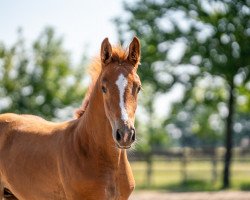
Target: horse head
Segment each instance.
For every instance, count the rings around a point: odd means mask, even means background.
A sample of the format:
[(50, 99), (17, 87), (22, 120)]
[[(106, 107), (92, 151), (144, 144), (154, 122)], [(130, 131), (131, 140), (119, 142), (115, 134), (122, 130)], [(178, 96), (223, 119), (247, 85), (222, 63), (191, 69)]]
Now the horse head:
[(140, 58), (140, 44), (138, 39), (135, 36), (133, 40), (130, 44), (128, 52), (122, 56), (118, 55), (117, 51), (110, 45), (108, 38), (104, 39), (101, 46), (101, 53), (100, 53), (102, 70), (100, 75), (99, 84), (99, 88), (102, 93), (104, 106), (106, 115), (109, 121), (112, 128), (112, 135), (117, 147), (125, 149), (130, 148), (131, 144), (135, 141), (136, 133), (134, 125), (135, 117), (135, 113), (137, 106), (137, 97), (139, 92), (141, 88), (141, 84), (139, 76), (137, 74), (137, 69), (139, 64)]

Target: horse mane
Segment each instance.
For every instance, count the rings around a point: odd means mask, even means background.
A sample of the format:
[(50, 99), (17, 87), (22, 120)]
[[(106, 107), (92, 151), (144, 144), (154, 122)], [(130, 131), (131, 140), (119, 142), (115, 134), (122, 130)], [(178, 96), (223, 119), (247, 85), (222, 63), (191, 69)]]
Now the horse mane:
[[(98, 78), (100, 76), (102, 69), (100, 56), (96, 56), (92, 61), (89, 67), (88, 72), (90, 74), (91, 78), (91, 83), (88, 88), (87, 92), (84, 98), (81, 106), (75, 112), (75, 116), (76, 118), (80, 118), (85, 112), (89, 104), (90, 99), (93, 89), (94, 88)], [(118, 46), (116, 46), (112, 47), (112, 61), (119, 61), (117, 62), (125, 61), (127, 58), (128, 53), (126, 49), (125, 51), (120, 45)]]

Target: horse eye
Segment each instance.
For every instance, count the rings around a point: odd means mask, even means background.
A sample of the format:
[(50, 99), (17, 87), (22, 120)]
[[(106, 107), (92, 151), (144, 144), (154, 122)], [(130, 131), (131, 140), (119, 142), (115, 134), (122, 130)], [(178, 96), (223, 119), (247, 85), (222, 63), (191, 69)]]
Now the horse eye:
[(141, 86), (139, 86), (137, 90), (138, 94), (140, 92), (141, 88)]
[(103, 85), (102, 88), (101, 88), (103, 93), (106, 93), (107, 91), (107, 90)]

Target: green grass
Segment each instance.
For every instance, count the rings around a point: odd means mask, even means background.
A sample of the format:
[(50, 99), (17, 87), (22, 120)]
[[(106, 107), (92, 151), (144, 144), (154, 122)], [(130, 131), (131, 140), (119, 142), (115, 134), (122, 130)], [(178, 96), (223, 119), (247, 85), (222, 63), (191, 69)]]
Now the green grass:
[[(131, 164), (134, 175), (136, 182), (136, 189), (149, 189), (175, 191), (216, 191), (221, 189), (222, 185), (221, 185), (223, 166), (222, 162), (218, 163), (217, 168), (217, 180), (214, 182), (212, 182), (212, 171), (211, 173), (212, 166), (210, 161), (201, 161), (197, 160), (188, 163), (186, 168), (187, 172), (187, 178), (184, 183), (181, 172), (182, 168), (180, 161), (157, 161), (153, 162), (153, 169), (152, 176), (151, 185), (147, 185), (147, 180), (146, 171), (147, 167), (146, 162), (132, 162)], [(232, 185), (231, 189), (236, 190), (250, 190), (250, 161), (245, 162), (233, 162), (232, 167), (232, 178), (231, 176)]]
[(246, 191), (250, 191), (250, 181), (246, 182), (243, 182), (240, 187), (240, 189)]

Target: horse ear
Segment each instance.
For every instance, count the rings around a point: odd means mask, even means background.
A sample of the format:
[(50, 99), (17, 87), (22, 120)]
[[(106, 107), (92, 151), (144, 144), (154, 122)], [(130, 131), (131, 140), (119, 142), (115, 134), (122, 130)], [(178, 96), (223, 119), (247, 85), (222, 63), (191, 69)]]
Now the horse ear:
[(129, 46), (129, 49), (128, 58), (127, 58), (132, 64), (137, 65), (140, 61), (140, 43), (138, 38), (136, 37), (135, 36)]
[(108, 38), (105, 38), (102, 43), (101, 46), (101, 61), (103, 64), (107, 64), (111, 61), (112, 53), (112, 48), (109, 42)]

